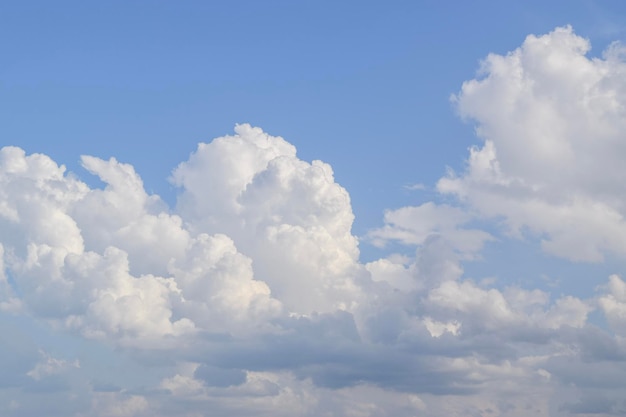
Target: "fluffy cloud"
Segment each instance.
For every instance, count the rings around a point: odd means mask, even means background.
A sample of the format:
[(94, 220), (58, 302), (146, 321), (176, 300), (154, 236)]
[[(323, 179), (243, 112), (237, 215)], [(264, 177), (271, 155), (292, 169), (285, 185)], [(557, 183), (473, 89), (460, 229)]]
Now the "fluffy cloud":
[(577, 261), (601, 261), (606, 251), (624, 256), (626, 233), (624, 187), (626, 172), (623, 162), (626, 150), (623, 139), (625, 123), (626, 65), (623, 60), (623, 45), (613, 43), (600, 58), (589, 58), (590, 42), (574, 34), (571, 27), (561, 27), (544, 36), (528, 36), (522, 46), (506, 55), (491, 54), (482, 63), (479, 78), (465, 82), (460, 91), (453, 99), (461, 116), (475, 122), (477, 135), (484, 143), (471, 149), (466, 171), (459, 175), (452, 173), (439, 181), (437, 187), (440, 192), (453, 195), (486, 217), (501, 219), (509, 234), (520, 236), (527, 233), (541, 238), (543, 250), (558, 256)]
[(4, 201), (3, 233), (4, 262), (7, 266), (3, 281), (5, 310), (23, 304), (25, 310), (46, 318), (57, 320), (91, 338), (115, 337), (130, 343), (155, 343), (155, 338), (196, 331), (195, 321), (213, 331), (226, 328), (232, 320), (243, 321), (246, 314), (257, 315), (264, 311), (270, 315), (281, 309), (281, 303), (270, 297), (270, 290), (265, 283), (254, 279), (250, 259), (238, 252), (231, 239), (223, 235), (191, 234), (178, 215), (168, 214), (167, 207), (155, 196), (148, 196), (139, 177), (130, 165), (122, 164), (113, 159), (106, 161), (91, 157), (83, 157), (83, 166), (106, 183), (105, 189), (91, 189), (71, 175), (65, 177), (64, 170), (44, 155), (26, 155), (18, 148), (3, 148), (4, 162), (2, 173)]
[[(471, 224), (485, 215), (509, 216), (507, 200), (531, 195), (526, 181), (510, 179), (499, 160), (486, 163), (499, 174), (497, 186), (485, 185), (490, 176), (472, 178), (472, 159), (464, 177), (449, 176), (439, 183), (440, 191), (455, 192), (463, 203), (457, 206), (433, 203), (387, 211), (384, 226), (369, 233), (368, 238), (383, 243), (394, 240), (415, 248), (414, 256), (393, 254), (363, 265), (359, 259), (358, 239), (350, 230), (354, 219), (348, 192), (334, 181), (332, 167), (320, 161), (300, 161), (292, 144), (247, 125), (238, 125), (233, 134), (202, 145), (175, 169), (170, 180), (180, 189), (177, 204), (171, 209), (157, 196), (148, 194), (133, 166), (116, 161), (83, 156), (82, 165), (105, 184), (102, 188), (91, 188), (46, 156), (8, 147), (0, 150), (0, 250), (2, 265), (0, 280), (0, 318), (27, 319), (61, 338), (55, 343), (100, 343), (105, 350), (100, 355), (118, 371), (102, 370), (95, 365), (100, 359), (68, 354), (61, 356), (31, 346), (28, 355), (17, 356), (21, 344), (1, 344), (2, 357), (21, 357), (0, 380), (0, 410), (7, 415), (26, 416), (42, 414), (33, 404), (34, 395), (51, 415), (156, 416), (239, 415), (463, 416), (468, 415), (565, 415), (586, 410), (619, 410), (619, 385), (613, 384), (599, 398), (596, 391), (603, 381), (585, 385), (583, 375), (592, 374), (588, 363), (610, 364), (612, 381), (624, 376), (624, 282), (614, 275), (596, 298), (585, 300), (566, 295), (556, 297), (537, 289), (491, 286), (465, 277), (463, 262), (478, 257), (484, 244), (495, 238)], [(589, 324), (588, 315), (596, 308), (603, 312), (614, 333)], [(488, 213), (473, 200), (478, 192), (489, 193), (499, 212)], [(495, 156), (496, 141), (471, 154), (483, 164), (485, 148)], [(567, 28), (546, 36), (578, 40)], [(130, 362), (144, 374), (130, 378), (131, 371), (119, 370)], [(584, 197), (609, 203), (588, 189)], [(535, 224), (523, 225), (556, 238)], [(552, 195), (560, 205), (566, 192)], [(52, 392), (65, 401), (54, 403)], [(582, 400), (571, 404), (572, 394)], [(506, 218), (511, 225), (520, 218)]]
[(470, 221), (471, 217), (467, 212), (459, 208), (427, 202), (419, 206), (404, 207), (399, 209), (386, 211), (384, 217), (385, 227), (369, 231), (368, 237), (375, 246), (384, 246), (387, 241), (398, 241), (406, 245), (421, 245), (431, 236), (441, 236), (453, 246), (455, 250), (467, 257), (471, 257), (481, 250), (485, 242), (494, 239), (490, 234), (482, 230), (462, 228), (460, 226)]
[(622, 336), (626, 336), (626, 284), (618, 275), (613, 275), (609, 277), (609, 282), (606, 287), (607, 293), (601, 296), (598, 301), (600, 306), (607, 318), (611, 326), (616, 332)]
[(189, 160), (179, 165), (173, 172), (172, 181), (183, 189), (178, 201), (177, 209), (186, 220), (192, 231), (210, 233), (223, 233), (232, 238), (238, 249), (254, 259), (256, 276), (270, 285), (273, 293), (292, 312), (308, 314), (313, 311), (331, 311), (337, 308), (352, 309), (359, 301), (359, 272), (357, 238), (350, 233), (354, 217), (348, 192), (334, 181), (332, 167), (320, 161), (306, 162), (297, 158), (295, 148), (280, 137), (274, 137), (248, 125), (238, 125), (235, 129), (236, 135), (216, 139), (209, 144), (200, 144)]

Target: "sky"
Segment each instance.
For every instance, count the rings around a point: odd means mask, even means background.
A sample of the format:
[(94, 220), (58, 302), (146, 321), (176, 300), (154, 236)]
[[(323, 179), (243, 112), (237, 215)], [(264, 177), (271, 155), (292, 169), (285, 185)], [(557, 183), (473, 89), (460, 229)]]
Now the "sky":
[(613, 416), (626, 414), (626, 149), (626, 5), (620, 1), (496, 1), (454, 2), (404, 1), (125, 1), (59, 1), (0, 2), (0, 415), (12, 417), (304, 416), (308, 417)]

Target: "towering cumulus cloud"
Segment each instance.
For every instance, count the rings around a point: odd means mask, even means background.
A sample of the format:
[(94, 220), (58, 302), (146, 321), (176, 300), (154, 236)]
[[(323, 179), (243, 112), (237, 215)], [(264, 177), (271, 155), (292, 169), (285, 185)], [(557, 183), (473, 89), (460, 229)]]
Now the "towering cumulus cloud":
[(481, 257), (484, 246), (512, 237), (540, 238), (546, 252), (573, 261), (601, 261), (604, 255), (624, 256), (624, 114), (626, 89), (622, 46), (613, 44), (601, 58), (588, 58), (589, 43), (565, 27), (540, 37), (530, 35), (521, 47), (504, 56), (491, 55), (484, 60), (479, 78), (466, 82), (453, 100), (461, 116), (476, 123), (480, 145), (471, 149), (465, 172), (450, 173), (436, 184), (445, 204), (435, 201), (386, 211), (383, 225), (362, 238), (383, 248), (390, 240), (412, 249), (363, 264), (359, 258), (358, 238), (350, 231), (354, 218), (348, 192), (335, 182), (332, 168), (324, 162), (299, 160), (291, 143), (245, 124), (236, 126), (234, 134), (203, 143), (173, 170), (170, 180), (179, 190), (174, 207), (146, 192), (139, 174), (127, 163), (84, 156), (81, 165), (105, 184), (93, 189), (46, 156), (11, 147), (0, 149), (0, 333), (5, 334), (0, 350), (0, 415), (14, 416), (416, 416), (524, 416), (617, 415), (626, 413), (623, 395), (626, 376), (626, 284), (618, 274), (608, 276), (591, 299), (572, 297), (564, 286), (559, 297), (539, 289), (492, 284), (491, 280), (465, 277), (464, 263)]
[(217, 139), (208, 145), (202, 143), (188, 161), (181, 164), (175, 169), (172, 178), (174, 183), (183, 188), (177, 208), (194, 232), (223, 233), (231, 237), (239, 248), (254, 259), (257, 277), (270, 284), (272, 291), (291, 311), (301, 313), (329, 311), (348, 308), (359, 299), (359, 289), (356, 284), (358, 251), (356, 238), (351, 235), (353, 216), (348, 193), (334, 181), (332, 167), (320, 161), (306, 162), (297, 159), (295, 148), (280, 137), (269, 136), (260, 129), (241, 124), (235, 128), (237, 135)]

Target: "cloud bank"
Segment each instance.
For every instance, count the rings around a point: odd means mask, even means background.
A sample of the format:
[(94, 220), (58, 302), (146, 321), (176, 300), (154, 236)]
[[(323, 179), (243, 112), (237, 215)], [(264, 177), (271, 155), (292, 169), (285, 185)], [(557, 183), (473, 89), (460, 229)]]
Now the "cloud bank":
[[(234, 134), (203, 143), (173, 171), (170, 181), (180, 190), (174, 208), (145, 191), (141, 178), (129, 164), (84, 155), (81, 165), (105, 184), (93, 189), (47, 156), (9, 147), (0, 149), (0, 331), (11, 338), (0, 345), (0, 410), (3, 415), (124, 416), (223, 416), (517, 416), (618, 415), (626, 412), (623, 396), (626, 373), (626, 283), (616, 273), (592, 297), (584, 299), (514, 286), (501, 288), (465, 277), (463, 263), (479, 257), (484, 246), (508, 238), (540, 239), (544, 251), (569, 260), (600, 262), (606, 254), (624, 256), (624, 141), (622, 137), (626, 95), (622, 46), (614, 43), (601, 58), (588, 58), (589, 44), (566, 26), (543, 36), (529, 36), (520, 48), (504, 56), (490, 55), (484, 61), (478, 78), (465, 82), (453, 99), (462, 117), (475, 123), (481, 144), (471, 148), (464, 173), (449, 172), (436, 186), (447, 201), (388, 210), (381, 226), (364, 238), (380, 246), (392, 241), (412, 248), (414, 256), (394, 254), (366, 264), (359, 260), (359, 239), (350, 232), (354, 218), (348, 192), (335, 181), (332, 168), (324, 162), (299, 160), (294, 145), (247, 124), (237, 125)], [(102, 371), (60, 348), (55, 355), (39, 342), (18, 335), (32, 325), (43, 326), (49, 334), (103, 347), (105, 360), (118, 367), (129, 361), (145, 378), (132, 380)], [(476, 221), (490, 222), (498, 236), (475, 225)]]

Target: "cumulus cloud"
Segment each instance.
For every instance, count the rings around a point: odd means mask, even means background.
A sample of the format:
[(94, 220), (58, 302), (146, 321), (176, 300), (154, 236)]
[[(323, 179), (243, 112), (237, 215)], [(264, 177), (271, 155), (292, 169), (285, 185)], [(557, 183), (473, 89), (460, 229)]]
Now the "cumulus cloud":
[(615, 331), (622, 336), (626, 336), (626, 284), (618, 275), (613, 275), (609, 277), (609, 282), (606, 286), (606, 293), (600, 297), (598, 301), (600, 306), (607, 318), (609, 323), (614, 330)]
[(255, 260), (255, 271), (260, 279), (268, 283), (274, 293), (292, 312), (305, 313), (353, 307), (358, 300), (358, 250), (356, 237), (350, 233), (354, 217), (347, 191), (334, 181), (332, 167), (320, 161), (306, 162), (297, 158), (295, 148), (280, 137), (272, 137), (261, 130), (247, 125), (238, 125), (235, 129), (236, 135), (216, 139), (209, 144), (201, 144), (188, 160), (177, 167), (173, 172), (172, 181), (183, 189), (178, 200), (177, 209), (195, 232), (223, 233), (231, 237), (238, 248)]
[[(17, 366), (8, 367), (0, 399), (14, 397), (11, 407), (0, 409), (10, 415), (37, 415), (28, 400), (35, 391), (44, 405), (53, 383), (68, 401), (47, 410), (53, 415), (156, 416), (241, 415), (463, 416), (468, 415), (566, 415), (569, 411), (591, 409), (598, 402), (592, 387), (580, 383), (591, 362), (613, 363), (612, 378), (623, 376), (624, 282), (614, 275), (596, 298), (588, 300), (513, 286), (496, 288), (464, 276), (464, 263), (479, 256), (483, 245), (495, 238), (471, 223), (489, 214), (472, 200), (475, 192), (486, 192), (502, 207), (522, 187), (530, 195), (527, 182), (511, 179), (498, 161), (486, 163), (501, 174), (497, 188), (479, 181), (470, 185), (472, 161), (466, 175), (445, 177), (438, 186), (443, 191), (458, 190), (459, 206), (431, 203), (387, 211), (383, 226), (367, 235), (374, 242), (398, 241), (415, 249), (414, 255), (392, 255), (364, 264), (359, 260), (358, 238), (350, 231), (354, 217), (348, 192), (335, 181), (331, 166), (320, 161), (307, 162), (299, 159), (292, 144), (248, 125), (237, 125), (235, 134), (204, 143), (174, 170), (170, 181), (180, 189), (175, 207), (169, 207), (157, 196), (148, 194), (131, 164), (83, 156), (83, 168), (103, 181), (103, 188), (91, 188), (46, 156), (11, 147), (0, 149), (0, 250), (3, 271), (0, 276), (0, 317), (28, 317), (57, 334), (83, 338), (111, 349), (109, 361), (133, 360), (147, 375), (132, 382), (106, 372), (94, 376), (93, 359), (32, 353)], [(587, 317), (596, 307), (605, 314), (612, 332), (590, 325)], [(576, 36), (567, 28), (546, 36), (562, 39), (555, 47)], [(610, 410), (616, 409), (618, 388), (602, 396)], [(579, 404), (563, 400), (581, 392), (590, 395)], [(546, 204), (564, 203), (557, 192)], [(9, 393), (12, 379), (23, 387)], [(0, 345), (11, 356), (19, 348)], [(552, 238), (551, 230), (536, 230)]]
[(465, 82), (453, 101), (462, 117), (475, 123), (477, 134), (484, 144), (471, 148), (466, 170), (462, 174), (451, 173), (438, 182), (437, 190), (454, 196), (486, 217), (501, 220), (509, 234), (519, 236), (528, 235), (540, 238), (543, 249), (551, 254), (577, 261), (600, 261), (607, 252), (623, 256), (626, 236), (624, 189), (626, 174), (623, 163), (625, 148), (623, 139), (626, 92), (623, 45), (613, 43), (600, 58), (589, 58), (590, 42), (575, 34), (571, 27), (561, 27), (546, 35), (527, 37), (522, 46), (506, 55), (490, 54), (482, 63), (478, 78)]
[(381, 228), (370, 231), (368, 237), (374, 245), (382, 247), (389, 241), (397, 241), (407, 245), (421, 246), (429, 236), (441, 236), (452, 245), (455, 250), (467, 257), (471, 257), (481, 250), (485, 242), (494, 239), (489, 233), (481, 230), (460, 227), (473, 219), (465, 210), (444, 204), (440, 205), (430, 202), (418, 206), (403, 207), (399, 209), (386, 211), (384, 215), (385, 226)]

